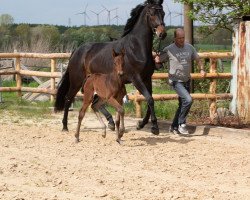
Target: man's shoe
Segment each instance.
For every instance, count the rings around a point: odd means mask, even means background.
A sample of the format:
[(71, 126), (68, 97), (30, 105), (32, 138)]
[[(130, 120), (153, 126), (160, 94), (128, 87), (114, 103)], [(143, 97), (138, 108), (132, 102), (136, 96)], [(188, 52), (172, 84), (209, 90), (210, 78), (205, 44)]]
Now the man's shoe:
[(179, 134), (178, 127), (174, 127), (170, 126), (169, 131), (171, 133), (175, 134)]
[(180, 125), (179, 125), (178, 129), (179, 133), (184, 135), (188, 135), (189, 133), (186, 127), (186, 124), (182, 124)]

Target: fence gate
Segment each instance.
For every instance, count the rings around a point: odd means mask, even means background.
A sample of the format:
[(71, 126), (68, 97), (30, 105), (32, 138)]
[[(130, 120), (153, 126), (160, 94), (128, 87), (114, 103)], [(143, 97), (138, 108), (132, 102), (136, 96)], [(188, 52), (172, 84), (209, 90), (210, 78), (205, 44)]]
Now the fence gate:
[(243, 120), (244, 118), (246, 122), (250, 122), (250, 17), (246, 17), (240, 21), (236, 23), (234, 27), (233, 46), (233, 54), (234, 58), (232, 64), (232, 68), (231, 66), (233, 76), (231, 84), (231, 93), (233, 97), (231, 105), (231, 110), (234, 114), (238, 114)]

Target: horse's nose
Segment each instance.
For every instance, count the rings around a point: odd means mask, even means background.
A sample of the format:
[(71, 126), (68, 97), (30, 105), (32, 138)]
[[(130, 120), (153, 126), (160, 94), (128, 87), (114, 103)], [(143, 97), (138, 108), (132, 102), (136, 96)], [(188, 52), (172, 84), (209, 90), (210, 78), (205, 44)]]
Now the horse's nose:
[(166, 37), (166, 33), (164, 25), (159, 25), (156, 29), (156, 34), (160, 39), (164, 39)]
[(161, 32), (159, 36), (160, 39), (165, 39), (166, 35), (167, 36), (166, 32)]

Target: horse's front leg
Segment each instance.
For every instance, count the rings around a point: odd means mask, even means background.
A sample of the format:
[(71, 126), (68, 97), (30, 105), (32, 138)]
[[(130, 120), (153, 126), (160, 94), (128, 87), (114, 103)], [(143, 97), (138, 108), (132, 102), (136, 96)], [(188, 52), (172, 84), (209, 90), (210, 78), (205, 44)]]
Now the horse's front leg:
[[(159, 130), (157, 120), (155, 113), (154, 106), (154, 100), (151, 93), (153, 92), (148, 91), (147, 87), (145, 85), (142, 81), (140, 77), (136, 77), (135, 79), (134, 77), (133, 83), (136, 88), (145, 98), (147, 102), (148, 106), (148, 108), (147, 113), (145, 117), (139, 126), (143, 127), (148, 121), (150, 115), (151, 113), (151, 120), (152, 124), (151, 131), (153, 134), (158, 135), (159, 134)], [(137, 126), (137, 128), (141, 128), (139, 127)]]
[[(142, 121), (138, 121), (137, 128), (139, 130), (143, 128), (148, 122), (149, 120), (150, 115), (151, 117), (151, 111), (149, 106), (148, 104), (146, 114)], [(150, 76), (150, 79), (146, 79), (144, 82), (145, 85), (150, 94), (152, 95), (152, 80)]]
[(137, 130), (140, 130), (141, 129), (148, 123), (151, 112), (150, 113), (150, 108), (148, 105), (147, 108), (146, 114), (142, 121), (138, 121), (137, 126)]

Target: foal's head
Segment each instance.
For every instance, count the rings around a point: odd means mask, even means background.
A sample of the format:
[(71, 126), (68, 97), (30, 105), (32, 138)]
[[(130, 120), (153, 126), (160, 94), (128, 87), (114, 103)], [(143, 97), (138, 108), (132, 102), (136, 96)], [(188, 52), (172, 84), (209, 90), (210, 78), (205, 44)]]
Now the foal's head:
[(112, 49), (112, 53), (114, 66), (114, 70), (118, 73), (117, 74), (121, 76), (122, 74), (123, 76), (124, 71), (123, 73), (124, 65), (124, 61), (125, 49), (123, 48), (120, 53), (116, 53), (114, 49)]

